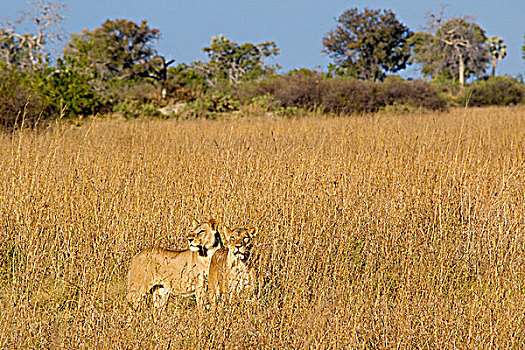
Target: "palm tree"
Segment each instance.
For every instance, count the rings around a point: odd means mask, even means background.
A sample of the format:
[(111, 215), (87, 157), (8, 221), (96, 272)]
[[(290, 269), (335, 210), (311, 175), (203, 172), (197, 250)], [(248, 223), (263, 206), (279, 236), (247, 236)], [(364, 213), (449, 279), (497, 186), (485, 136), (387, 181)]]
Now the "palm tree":
[(491, 55), (492, 65), (492, 76), (495, 76), (496, 68), (497, 64), (501, 62), (502, 59), (506, 57), (506, 46), (504, 42), (500, 37), (493, 36), (488, 38), (487, 43)]

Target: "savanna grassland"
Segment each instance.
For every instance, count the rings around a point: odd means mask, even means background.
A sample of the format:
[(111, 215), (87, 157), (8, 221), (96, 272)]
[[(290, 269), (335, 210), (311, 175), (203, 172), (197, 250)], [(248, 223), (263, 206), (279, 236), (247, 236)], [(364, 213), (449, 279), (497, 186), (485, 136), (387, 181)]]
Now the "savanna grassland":
[[(61, 125), (42, 132), (22, 131), (0, 136), (0, 348), (181, 349), (213, 348), (236, 349), (457, 349), (523, 348), (525, 337), (525, 110), (521, 107), (462, 110), (408, 115), (375, 115), (341, 118), (249, 119), (210, 121), (94, 121), (79, 127)], [(204, 219), (212, 217), (230, 226), (253, 225), (259, 227), (254, 264), (258, 275), (258, 291), (212, 309), (197, 311), (193, 298), (173, 298), (164, 312), (145, 307), (134, 313), (125, 302), (125, 277), (131, 257), (146, 246), (183, 247), (193, 218)]]

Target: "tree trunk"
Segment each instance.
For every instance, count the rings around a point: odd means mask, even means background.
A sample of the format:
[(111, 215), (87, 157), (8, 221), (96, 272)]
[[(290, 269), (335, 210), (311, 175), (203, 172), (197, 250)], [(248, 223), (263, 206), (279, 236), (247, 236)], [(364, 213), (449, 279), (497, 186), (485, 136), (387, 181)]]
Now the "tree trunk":
[(464, 73), (465, 69), (463, 57), (461, 52), (458, 48), (457, 53), (458, 51), (459, 65), (459, 80), (460, 88), (463, 89), (464, 85)]

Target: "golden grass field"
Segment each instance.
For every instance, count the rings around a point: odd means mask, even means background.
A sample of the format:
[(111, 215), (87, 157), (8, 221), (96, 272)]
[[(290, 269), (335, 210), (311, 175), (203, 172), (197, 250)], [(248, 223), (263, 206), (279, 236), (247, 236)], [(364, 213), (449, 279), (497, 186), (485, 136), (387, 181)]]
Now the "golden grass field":
[[(155, 349), (465, 349), (524, 348), (525, 338), (525, 111), (522, 107), (457, 110), (439, 114), (389, 115), (384, 114), (341, 118), (310, 117), (286, 119), (255, 118), (213, 121), (91, 121), (80, 127), (64, 125), (38, 132), (26, 131), (0, 135), (0, 349), (22, 348)], [(163, 312), (145, 306), (135, 313), (125, 304), (125, 280), (130, 258), (146, 246), (186, 247), (184, 236), (194, 220), (212, 217), (230, 226), (255, 225), (260, 229), (255, 248), (258, 291), (213, 309), (197, 310), (193, 298), (173, 298)]]

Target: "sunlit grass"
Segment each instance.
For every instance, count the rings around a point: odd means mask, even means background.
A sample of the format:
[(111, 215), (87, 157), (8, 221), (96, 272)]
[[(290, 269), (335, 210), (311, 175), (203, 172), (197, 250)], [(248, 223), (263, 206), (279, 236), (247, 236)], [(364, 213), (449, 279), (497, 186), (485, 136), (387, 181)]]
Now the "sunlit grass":
[[(399, 348), (521, 348), (525, 340), (525, 212), (525, 110), (519, 107), (457, 110), (442, 114), (390, 115), (339, 118), (261, 119), (198, 121), (91, 122), (81, 127), (61, 126), (42, 132), (22, 132), (0, 135), (0, 348), (197, 348)], [(214, 310), (197, 311), (192, 299), (173, 299), (166, 310), (161, 313), (146, 307), (134, 314), (125, 303), (125, 277), (131, 256), (147, 246), (182, 247), (192, 219), (212, 217), (232, 226), (255, 225), (260, 229), (256, 249), (258, 292)]]

